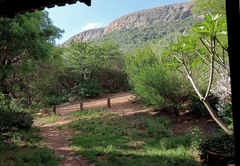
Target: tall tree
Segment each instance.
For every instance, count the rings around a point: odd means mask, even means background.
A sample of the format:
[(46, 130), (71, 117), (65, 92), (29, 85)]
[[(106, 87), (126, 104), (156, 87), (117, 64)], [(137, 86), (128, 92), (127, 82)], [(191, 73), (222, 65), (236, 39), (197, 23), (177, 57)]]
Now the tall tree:
[(47, 104), (43, 102), (49, 101), (48, 97), (52, 95), (53, 94), (58, 94), (58, 96), (61, 92), (61, 90), (59, 87), (59, 80), (63, 73), (65, 68), (62, 60), (62, 56), (63, 48), (61, 47), (55, 47), (53, 48), (51, 57), (43, 61), (41, 60), (33, 62), (36, 64), (34, 71), (28, 78), (21, 82), (21, 93), (18, 93), (18, 99), (20, 99), (19, 102), (22, 106), (26, 107), (37, 106), (42, 106), (42, 104)]
[[(71, 87), (75, 86), (78, 90), (76, 91), (81, 91), (78, 89), (84, 89), (88, 90), (93, 89), (93, 86), (98, 87), (96, 90), (104, 87), (104, 90), (114, 91), (120, 84), (124, 84), (124, 80), (127, 80), (124, 77), (124, 71), (119, 64), (123, 64), (122, 54), (119, 50), (119, 46), (110, 41), (104, 41), (99, 44), (92, 42), (83, 42), (80, 41), (76, 42), (71, 42), (65, 50), (63, 56), (63, 58), (66, 64), (66, 69), (69, 73), (67, 74), (68, 78), (67, 81), (71, 80), (71, 86), (66, 85), (68, 84), (63, 83), (65, 87)], [(83, 97), (82, 93), (79, 95)]]
[(69, 46), (65, 51), (65, 53), (64, 57), (66, 61), (66, 65), (70, 68), (72, 72), (77, 74), (82, 81), (85, 79), (91, 79), (89, 80), (96, 78), (96, 76), (99, 70), (105, 67), (106, 67), (108, 59), (109, 60), (117, 57), (121, 54), (119, 50), (119, 46), (114, 44), (115, 43), (104, 41), (106, 42), (104, 42), (100, 44), (95, 44), (92, 42), (71, 42)]
[(0, 18), (0, 79), (1, 83), (0, 86), (0, 92), (7, 95), (11, 94), (11, 95), (16, 97), (15, 90), (20, 88), (17, 85), (29, 77), (34, 70), (36, 65), (34, 62), (37, 60), (43, 60), (50, 57), (52, 49), (55, 44), (54, 42), (56, 38), (60, 38), (64, 31), (54, 26), (46, 11), (34, 11), (36, 12), (17, 15), (14, 19), (4, 18)]

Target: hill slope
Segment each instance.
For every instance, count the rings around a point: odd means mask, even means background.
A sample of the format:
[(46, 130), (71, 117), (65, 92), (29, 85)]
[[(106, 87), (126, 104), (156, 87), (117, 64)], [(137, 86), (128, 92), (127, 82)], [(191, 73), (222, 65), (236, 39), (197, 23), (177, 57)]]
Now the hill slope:
[(193, 7), (191, 2), (187, 1), (187, 2), (178, 3), (152, 8), (134, 12), (123, 16), (113, 21), (106, 27), (98, 28), (85, 31), (75, 35), (65, 42), (64, 41), (63, 45), (67, 45), (71, 41), (86, 41), (95, 40), (96, 42), (100, 42), (106, 39), (111, 40), (129, 50), (143, 45), (147, 42), (165, 37), (166, 35), (171, 36), (179, 33), (183, 33), (191, 27), (195, 23), (201, 20), (202, 18), (191, 13)]

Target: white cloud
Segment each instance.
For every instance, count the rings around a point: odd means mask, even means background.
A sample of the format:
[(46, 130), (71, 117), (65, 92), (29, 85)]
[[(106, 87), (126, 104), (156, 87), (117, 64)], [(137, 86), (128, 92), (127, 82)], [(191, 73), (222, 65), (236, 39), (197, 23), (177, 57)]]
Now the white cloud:
[(86, 26), (82, 27), (82, 30), (87, 30), (99, 27), (99, 24), (97, 23), (88, 23)]

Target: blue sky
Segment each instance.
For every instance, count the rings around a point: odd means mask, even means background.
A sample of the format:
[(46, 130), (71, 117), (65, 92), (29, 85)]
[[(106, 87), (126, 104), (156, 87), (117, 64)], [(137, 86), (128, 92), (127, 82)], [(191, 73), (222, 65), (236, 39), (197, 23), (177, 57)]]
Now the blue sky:
[(101, 27), (105, 27), (113, 21), (118, 18), (124, 15), (129, 14), (133, 12), (141, 10), (165, 5), (170, 4), (188, 1), (190, 0), (123, 0), (119, 1), (115, 0), (92, 0), (91, 5), (92, 6), (88, 6), (83, 3), (79, 2), (75, 4), (67, 5), (59, 7), (60, 6), (56, 6), (52, 8), (44, 8), (49, 14), (49, 18), (53, 21), (53, 25), (65, 31), (62, 35), (61, 39), (56, 41), (57, 44), (61, 44), (73, 36), (81, 32), (89, 29)]

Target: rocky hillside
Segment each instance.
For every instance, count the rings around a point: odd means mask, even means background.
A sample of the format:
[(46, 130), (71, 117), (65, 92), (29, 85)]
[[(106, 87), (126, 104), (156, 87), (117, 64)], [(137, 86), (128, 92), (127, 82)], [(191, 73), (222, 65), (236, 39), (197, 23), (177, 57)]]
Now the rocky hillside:
[(190, 2), (183, 2), (185, 3), (180, 3), (163, 6), (143, 10), (139, 11), (126, 15), (123, 16), (117, 19), (112, 22), (104, 29), (104, 33), (106, 33), (110, 32), (114, 30), (121, 30), (130, 28), (135, 27), (151, 25), (152, 24), (161, 22), (174, 21), (182, 20), (191, 15), (191, 12), (192, 6)]
[(65, 42), (66, 43), (70, 42), (71, 41), (87, 41), (95, 39), (102, 36), (104, 33), (104, 29), (106, 28), (102, 27), (104, 28), (98, 28), (87, 30), (75, 35)]
[(179, 21), (189, 17), (197, 17), (192, 14), (191, 13), (192, 7), (193, 7), (191, 2), (187, 1), (187, 2), (178, 3), (147, 9), (128, 14), (121, 17), (113, 21), (106, 27), (93, 29), (85, 31), (75, 35), (68, 40), (64, 43), (62, 44), (64, 45), (73, 40), (74, 41), (87, 41), (95, 39), (100, 37), (110, 32), (117, 30), (122, 30), (132, 28), (134, 27), (147, 26), (158, 23), (165, 22)]

